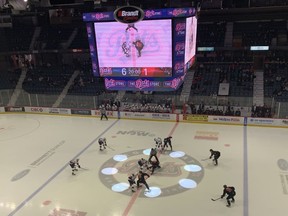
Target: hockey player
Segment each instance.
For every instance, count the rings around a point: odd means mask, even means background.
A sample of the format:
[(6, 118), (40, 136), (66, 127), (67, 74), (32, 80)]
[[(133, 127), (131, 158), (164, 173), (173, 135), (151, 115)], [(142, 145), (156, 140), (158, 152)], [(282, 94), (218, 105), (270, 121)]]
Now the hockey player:
[(146, 159), (142, 158), (139, 160), (138, 159), (138, 164), (140, 167), (140, 171), (143, 171), (145, 167), (147, 170), (148, 165), (148, 161)]
[(219, 151), (215, 151), (212, 149), (210, 149), (210, 152), (211, 154), (209, 158), (211, 159), (213, 156), (214, 165), (217, 166), (218, 164), (218, 158), (220, 157), (221, 153)]
[(135, 178), (136, 180), (137, 175), (135, 175), (134, 173), (132, 174), (128, 177), (128, 181), (130, 186), (131, 191), (134, 192), (135, 192), (137, 188), (136, 185)]
[(151, 161), (150, 162), (151, 166), (147, 169), (151, 170), (151, 174), (152, 176), (156, 168), (161, 168), (159, 161), (153, 161), (155, 160)]
[(169, 144), (170, 147), (172, 152), (172, 142), (171, 141), (172, 137), (170, 136), (166, 138), (164, 138), (164, 148), (168, 147)]
[(75, 161), (75, 166), (79, 168), (81, 168), (80, 163), (79, 165), (79, 161), (78, 157)]
[(108, 119), (108, 118), (106, 114), (106, 110), (104, 106), (104, 104), (100, 109), (101, 115), (101, 119), (102, 121), (103, 117), (105, 117), (107, 121)]
[(157, 155), (157, 149), (155, 148), (151, 148), (150, 155), (148, 161), (150, 164), (151, 162), (152, 157), (154, 157), (159, 164), (159, 161)]
[(158, 138), (154, 138), (155, 143), (155, 147), (159, 150), (163, 150), (162, 140), (159, 136)]
[(134, 42), (133, 43), (133, 44), (135, 47), (138, 53), (138, 57), (141, 57), (141, 52), (144, 47), (144, 46), (143, 42), (139, 39)]
[[(227, 205), (225, 206), (229, 207), (231, 206), (231, 203), (232, 202), (233, 204), (235, 201), (234, 197), (236, 194), (236, 192), (234, 187), (232, 186), (223, 185), (223, 193), (221, 197), (222, 200), (225, 196), (226, 195), (228, 195), (226, 199), (227, 201)], [(230, 198), (231, 200), (231, 201), (230, 203)]]
[(138, 29), (136, 28), (134, 23), (130, 23), (132, 24), (128, 24), (128, 25), (125, 31), (126, 31), (126, 32), (132, 28), (138, 32)]
[(99, 138), (98, 142), (99, 144), (100, 150), (103, 151), (101, 150), (106, 149), (107, 143), (106, 142), (106, 138)]
[(144, 184), (145, 186), (148, 190), (149, 193), (150, 191), (150, 190), (149, 186), (146, 181), (146, 178), (145, 177), (149, 178), (151, 176), (146, 173), (141, 171), (139, 171), (138, 176), (137, 184), (137, 188), (141, 187), (140, 186), (140, 183)]
[(69, 164), (72, 169), (72, 175), (76, 175), (76, 173), (74, 172), (78, 171), (77, 166), (76, 168), (77, 164), (76, 161), (72, 160), (69, 162)]

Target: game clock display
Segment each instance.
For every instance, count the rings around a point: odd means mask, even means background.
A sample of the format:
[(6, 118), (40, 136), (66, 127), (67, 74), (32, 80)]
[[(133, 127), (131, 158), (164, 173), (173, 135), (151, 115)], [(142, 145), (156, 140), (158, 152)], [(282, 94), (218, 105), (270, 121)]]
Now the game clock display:
[(97, 52), (98, 52), (99, 74), (103, 77), (151, 77), (172, 77), (172, 37), (171, 20), (166, 20), (151, 20), (143, 21), (133, 24), (125, 24), (117, 22), (104, 22), (94, 23)]
[(152, 77), (168, 77), (172, 76), (172, 68), (166, 67), (167, 68), (160, 67), (162, 68), (152, 67), (138, 68), (130, 67), (120, 68), (114, 67), (116, 68), (106, 67), (102, 67), (101, 69), (100, 67), (100, 72), (101, 76), (106, 77)]

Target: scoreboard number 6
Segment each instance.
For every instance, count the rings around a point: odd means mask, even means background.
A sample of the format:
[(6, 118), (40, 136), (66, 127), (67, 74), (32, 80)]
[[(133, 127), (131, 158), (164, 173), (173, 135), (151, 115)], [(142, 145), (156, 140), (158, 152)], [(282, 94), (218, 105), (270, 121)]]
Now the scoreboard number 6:
[(126, 68), (122, 68), (122, 75), (124, 76), (128, 75), (127, 74)]

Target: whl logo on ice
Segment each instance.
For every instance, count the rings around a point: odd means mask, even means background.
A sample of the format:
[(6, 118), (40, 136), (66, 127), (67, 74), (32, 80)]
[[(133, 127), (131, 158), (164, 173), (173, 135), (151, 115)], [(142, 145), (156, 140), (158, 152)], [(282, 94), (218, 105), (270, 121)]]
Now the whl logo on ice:
[(145, 131), (131, 130), (129, 131), (118, 131), (117, 134), (121, 135), (125, 135), (140, 136), (148, 136), (152, 137), (156, 135)]

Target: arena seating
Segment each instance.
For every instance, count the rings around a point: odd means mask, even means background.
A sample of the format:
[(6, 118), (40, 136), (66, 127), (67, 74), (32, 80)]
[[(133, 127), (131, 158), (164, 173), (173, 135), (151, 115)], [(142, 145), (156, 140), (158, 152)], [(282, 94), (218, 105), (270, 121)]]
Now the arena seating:
[(48, 50), (55, 49), (59, 49), (64, 48), (61, 44), (67, 42), (72, 33), (74, 29), (74, 27), (72, 26), (68, 26), (62, 25), (58, 26), (56, 25), (52, 25), (54, 26), (50, 26), (42, 27), (41, 32), (36, 42), (37, 43), (43, 44), (44, 48)]
[(15, 89), (17, 83), (20, 75), (21, 74), (21, 70), (19, 69), (14, 69), (16, 70), (2, 71), (1, 70), (0, 77), (0, 90), (8, 90)]
[(285, 51), (283, 52), (270, 52), (265, 59), (264, 68), (264, 73), (265, 81), (264, 85), (265, 89), (265, 96), (268, 97), (272, 97), (277, 101), (287, 101), (288, 99), (288, 76), (287, 72), (288, 68), (287, 62), (288, 64), (288, 56), (286, 52)]
[(38, 94), (60, 94), (63, 89), (67, 83), (71, 76), (73, 71), (69, 66), (63, 66), (63, 68), (60, 68), (51, 66), (51, 64), (47, 64), (47, 66), (39, 67), (33, 69), (29, 69), (26, 76), (25, 80), (23, 84), (23, 89), (29, 93)]
[[(15, 28), (5, 28), (5, 30), (2, 29), (0, 33), (1, 34), (0, 38), (2, 38), (1, 42), (0, 43), (0, 50), (1, 52), (20, 51), (25, 51), (29, 50), (29, 48), (34, 31), (34, 27), (28, 27), (22, 28), (19, 27)], [(21, 35), (21, 37), (18, 36)]]
[(226, 27), (226, 22), (219, 22), (217, 23), (203, 23), (197, 27), (197, 42), (198, 46), (209, 47), (222, 47), (224, 46), (224, 42)]
[(284, 6), (288, 5), (288, 4), (287, 0), (265, 0), (267, 1), (259, 0), (250, 0), (250, 6), (253, 7), (262, 7), (277, 6)]
[(77, 33), (74, 39), (71, 44), (70, 43), (69, 49), (89, 49), (89, 47), (87, 39), (87, 33), (86, 26), (80, 26), (78, 29)]
[(240, 22), (242, 23), (235, 22), (233, 31), (234, 37), (236, 37), (240, 36), (242, 40), (242, 46), (262, 46), (266, 45), (268, 46), (272, 45), (272, 40), (275, 40), (275, 46), (277, 43), (277, 38), (278, 34), (284, 32), (288, 33), (287, 32), (286, 22), (284, 21), (273, 21), (269, 22), (263, 21), (265, 22)]

